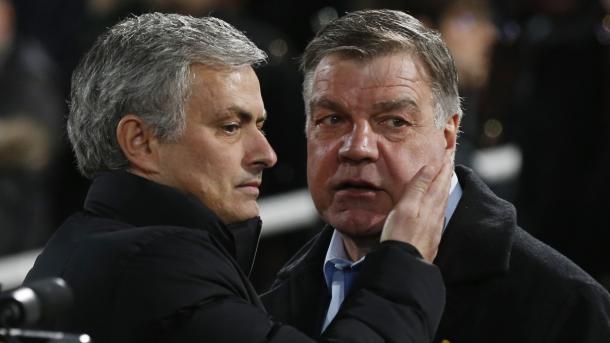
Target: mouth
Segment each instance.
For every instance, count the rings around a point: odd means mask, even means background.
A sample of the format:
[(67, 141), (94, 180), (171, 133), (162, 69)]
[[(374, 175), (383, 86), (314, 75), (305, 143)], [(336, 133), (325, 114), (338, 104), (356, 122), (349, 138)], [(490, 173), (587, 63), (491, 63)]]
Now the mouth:
[(381, 191), (382, 189), (374, 184), (364, 180), (347, 180), (345, 181), (339, 182), (335, 188), (336, 191), (350, 190), (357, 191)]
[(257, 180), (252, 180), (254, 181), (250, 181), (239, 184), (238, 187), (252, 187), (259, 188), (261, 185), (261, 181)]
[(237, 189), (241, 189), (240, 190), (252, 195), (256, 197), (258, 197), (259, 193), (259, 189), (261, 185), (261, 181), (259, 180), (252, 180), (250, 181), (244, 182), (238, 185), (237, 184)]

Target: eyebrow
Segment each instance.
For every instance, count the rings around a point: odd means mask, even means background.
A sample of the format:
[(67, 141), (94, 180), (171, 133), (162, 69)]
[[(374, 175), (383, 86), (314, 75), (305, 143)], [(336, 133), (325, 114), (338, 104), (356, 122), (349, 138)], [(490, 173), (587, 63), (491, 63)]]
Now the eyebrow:
[(310, 108), (319, 107), (325, 108), (336, 112), (345, 112), (344, 107), (337, 102), (334, 101), (324, 97), (320, 98), (317, 98), (310, 101)]
[(416, 114), (420, 112), (419, 106), (417, 104), (413, 99), (406, 98), (399, 99), (379, 102), (374, 104), (373, 107), (376, 113), (390, 112), (400, 110), (408, 110), (413, 113)]
[[(402, 98), (400, 99), (379, 102), (375, 103), (372, 107), (375, 113), (379, 113), (390, 112), (400, 110), (408, 110), (417, 115), (420, 111), (419, 107), (416, 102), (412, 99), (408, 98)], [(334, 101), (327, 98), (318, 98), (320, 99), (315, 99), (310, 102), (310, 108), (319, 107), (328, 109), (334, 111), (341, 112), (345, 111), (343, 106), (337, 102)]]

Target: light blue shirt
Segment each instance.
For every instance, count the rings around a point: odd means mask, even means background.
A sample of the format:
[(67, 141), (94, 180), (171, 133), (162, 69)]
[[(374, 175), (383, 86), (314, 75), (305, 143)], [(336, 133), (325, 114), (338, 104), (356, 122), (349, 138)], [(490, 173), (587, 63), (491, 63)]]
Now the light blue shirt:
[[(327, 287), (331, 296), (331, 300), (322, 329), (323, 332), (336, 315), (345, 296), (348, 291), (353, 279), (357, 273), (360, 265), (366, 256), (354, 262), (350, 261), (344, 247), (341, 233), (336, 230), (334, 230), (326, 255), (323, 270)], [(444, 230), (453, 214), (462, 195), (462, 190), (455, 173), (453, 173), (451, 181), (450, 191), (445, 212), (444, 225), (443, 230)]]

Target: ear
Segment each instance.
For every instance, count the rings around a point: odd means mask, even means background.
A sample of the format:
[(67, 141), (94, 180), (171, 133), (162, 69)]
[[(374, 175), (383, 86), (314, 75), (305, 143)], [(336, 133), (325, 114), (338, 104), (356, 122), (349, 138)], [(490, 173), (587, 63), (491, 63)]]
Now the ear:
[(460, 122), (459, 115), (456, 113), (447, 118), (444, 129), (444, 135), (446, 143), (446, 151), (454, 155), (456, 149), (458, 132), (459, 132), (459, 126)]
[(159, 143), (158, 138), (155, 136), (153, 128), (149, 125), (140, 117), (133, 114), (126, 114), (119, 122), (117, 126), (116, 133), (117, 140), (119, 145), (130, 164), (129, 169), (136, 174), (143, 176), (157, 173), (159, 169), (158, 149)]

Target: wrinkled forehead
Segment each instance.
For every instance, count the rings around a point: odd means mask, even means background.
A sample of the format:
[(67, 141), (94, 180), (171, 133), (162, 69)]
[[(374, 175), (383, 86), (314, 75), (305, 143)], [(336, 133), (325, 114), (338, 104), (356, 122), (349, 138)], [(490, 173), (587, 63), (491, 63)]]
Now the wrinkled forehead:
[(416, 71), (419, 77), (429, 83), (430, 79), (429, 69), (421, 57), (413, 51), (403, 49), (376, 55), (365, 55), (358, 52), (358, 50), (342, 50), (326, 55), (320, 59), (315, 68), (305, 75), (305, 88), (305, 92), (309, 93), (314, 83), (322, 78), (337, 77), (339, 69), (345, 69), (346, 66), (352, 66), (361, 71), (370, 72), (369, 81), (373, 81), (382, 76), (391, 78), (393, 76), (400, 77), (402, 72), (409, 70)]
[(248, 65), (233, 67), (220, 66), (220, 67), (197, 64), (191, 66), (192, 79), (191, 90), (187, 105), (188, 112), (196, 112), (209, 117), (226, 116), (227, 113), (241, 116), (245, 113), (250, 117), (261, 118), (267, 117), (261, 95), (259, 81), (252, 67)]
[(307, 100), (308, 110), (329, 109), (340, 112), (360, 113), (373, 113), (388, 112), (396, 110), (406, 110), (410, 113), (427, 113), (432, 104), (433, 98), (426, 71), (421, 62), (413, 55), (409, 53), (398, 53), (367, 59), (346, 58), (342, 56), (329, 56), (321, 61), (313, 74), (311, 95)]
[(310, 77), (310, 97), (316, 97), (318, 93), (330, 90), (363, 89), (373, 89), (381, 87), (402, 86), (412, 86), (417, 83), (417, 87), (429, 86), (429, 78), (427, 70), (419, 57), (409, 52), (399, 52), (366, 58), (351, 55), (335, 54), (325, 56), (318, 64)]

